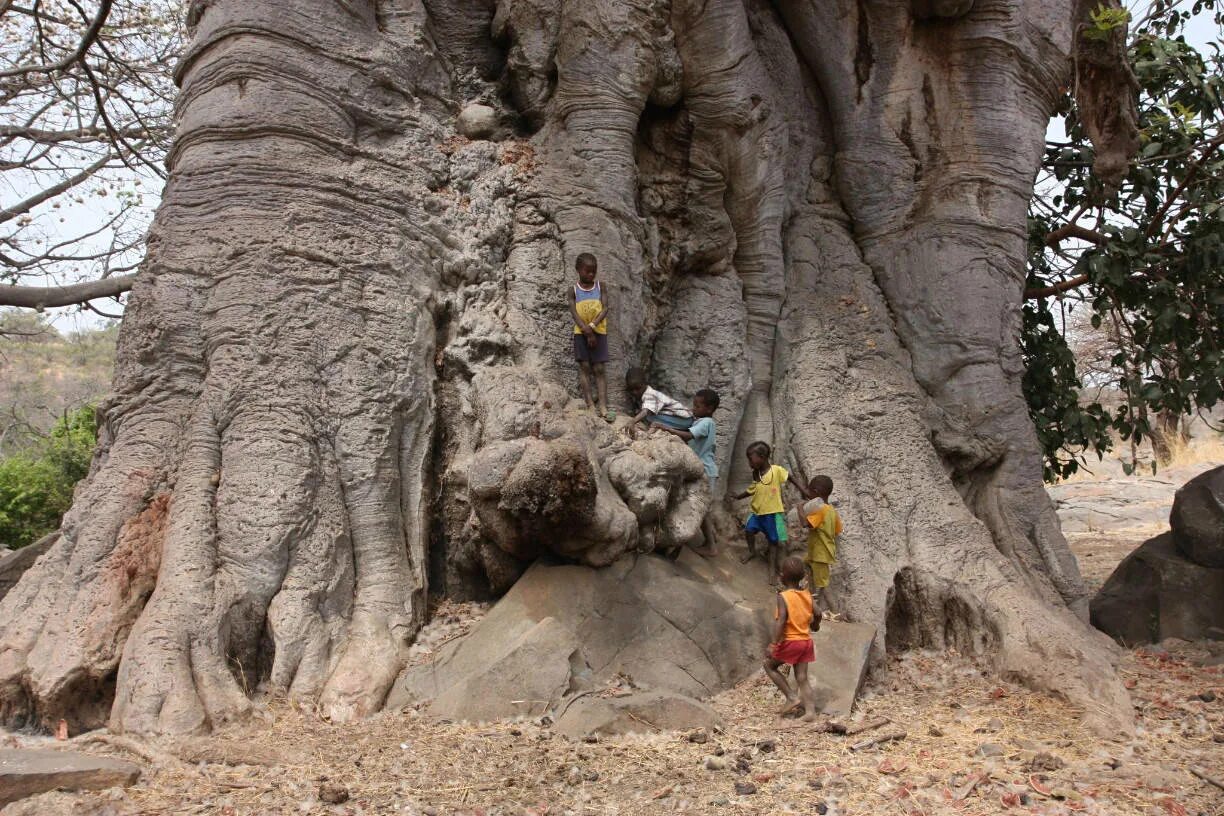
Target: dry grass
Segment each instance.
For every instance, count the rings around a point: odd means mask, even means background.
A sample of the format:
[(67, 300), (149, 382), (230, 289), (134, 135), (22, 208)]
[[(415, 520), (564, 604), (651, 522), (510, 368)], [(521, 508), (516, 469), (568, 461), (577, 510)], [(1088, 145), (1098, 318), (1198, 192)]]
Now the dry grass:
[(1213, 434), (1208, 436), (1194, 439), (1189, 442), (1185, 442), (1177, 438), (1171, 447), (1171, 460), (1167, 466), (1171, 469), (1199, 465), (1216, 465), (1224, 463), (1224, 434)]
[[(413, 710), (384, 714), (369, 721), (335, 726), (282, 702), (266, 703), (251, 721), (190, 745), (194, 764), (167, 761), (126, 792), (43, 795), (4, 812), (18, 815), (59, 813), (174, 814), (517, 814), (802, 813), (857, 814), (1087, 814), (1176, 816), (1224, 813), (1224, 793), (1191, 775), (1189, 768), (1224, 769), (1224, 704), (1224, 675), (1204, 650), (1185, 645), (1173, 653), (1141, 651), (1125, 655), (1121, 674), (1133, 692), (1139, 730), (1134, 738), (1102, 739), (1087, 732), (1074, 711), (1060, 701), (999, 680), (956, 654), (913, 653), (893, 661), (887, 682), (865, 692), (854, 719), (885, 718), (908, 733), (902, 741), (855, 753), (849, 746), (874, 732), (843, 738), (808, 727), (785, 727), (774, 717), (779, 695), (760, 674), (713, 701), (726, 726), (698, 744), (677, 733), (655, 733), (571, 743), (536, 721), (472, 725), (433, 720)], [(140, 759), (117, 747), (95, 744), (78, 748)], [(718, 754), (727, 768), (707, 771), (704, 758)], [(752, 783), (757, 792), (738, 795), (735, 783)], [(182, 749), (160, 742), (150, 755)], [(333, 805), (319, 797), (348, 798)]]

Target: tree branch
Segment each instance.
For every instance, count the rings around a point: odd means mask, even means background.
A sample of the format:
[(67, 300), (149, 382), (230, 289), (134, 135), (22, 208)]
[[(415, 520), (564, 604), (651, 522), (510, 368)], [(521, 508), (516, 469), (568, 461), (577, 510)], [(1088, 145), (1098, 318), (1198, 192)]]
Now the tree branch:
[(102, 0), (98, 13), (83, 36), (76, 49), (68, 56), (56, 62), (21, 66), (11, 69), (0, 71), (0, 79), (26, 75), (30, 73), (52, 73), (63, 70), (75, 63), (81, 61), (92, 44), (98, 37), (112, 7), (113, 0)]
[(1078, 287), (1088, 282), (1089, 278), (1087, 274), (1082, 274), (1053, 285), (1042, 287), (1037, 287), (1025, 289), (1023, 294), (1025, 299), (1034, 299), (1051, 296), (1065, 292)]
[(1071, 223), (1050, 232), (1045, 239), (1046, 246), (1053, 249), (1058, 247), (1062, 241), (1068, 238), (1077, 238), (1098, 245), (1102, 245), (1108, 242), (1108, 237), (1099, 232), (1085, 228), (1075, 223)]
[(75, 175), (65, 179), (59, 183), (40, 192), (15, 205), (11, 208), (0, 210), (0, 223), (6, 222), (29, 211), (40, 204), (86, 181), (105, 166), (113, 158), (109, 153), (93, 164), (85, 168)]
[(13, 285), (9, 286), (0, 286), (0, 306), (12, 306), (37, 309), (80, 304), (98, 298), (113, 297), (130, 290), (136, 277), (136, 273), (102, 279), (66, 286), (54, 286), (46, 287)]

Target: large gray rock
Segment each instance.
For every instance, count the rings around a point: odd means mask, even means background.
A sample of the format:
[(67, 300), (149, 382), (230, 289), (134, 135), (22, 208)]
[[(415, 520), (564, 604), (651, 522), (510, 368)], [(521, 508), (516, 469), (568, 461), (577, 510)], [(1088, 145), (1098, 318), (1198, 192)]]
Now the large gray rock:
[(53, 533), (28, 546), (7, 553), (0, 558), (0, 598), (3, 598), (40, 556), (46, 552), (58, 537), (58, 533)]
[(1166, 533), (1147, 541), (1122, 561), (1091, 602), (1092, 624), (1125, 645), (1154, 642), (1173, 637), (1189, 640), (1224, 639), (1224, 570), (1206, 567), (1187, 560), (1174, 544), (1174, 534)]
[(397, 679), (386, 704), (394, 707), (429, 699), (431, 714), (459, 719), (482, 720), (519, 714), (539, 714), (566, 703), (572, 695), (596, 689), (619, 675), (628, 676), (637, 687), (700, 698), (725, 690), (759, 669), (768, 637), (772, 594), (759, 561), (744, 567), (727, 554), (708, 561), (686, 551), (676, 563), (654, 556), (629, 556), (606, 568), (536, 563), (467, 636), (444, 647), (432, 664), (410, 668)]
[(1224, 465), (1207, 471), (1190, 480), (1176, 493), (1170, 518), (1173, 537), (1178, 550), (1190, 561), (1207, 567), (1224, 568)]
[(823, 713), (836, 716), (848, 716), (866, 675), (871, 648), (876, 634), (875, 627), (867, 624), (832, 621), (824, 621), (819, 632), (813, 636), (816, 659), (809, 670), (809, 679), (816, 697), (816, 703)]
[(132, 784), (139, 778), (141, 768), (129, 762), (63, 751), (12, 749), (0, 749), (0, 806), (24, 797), (57, 789), (78, 790), (92, 790)]

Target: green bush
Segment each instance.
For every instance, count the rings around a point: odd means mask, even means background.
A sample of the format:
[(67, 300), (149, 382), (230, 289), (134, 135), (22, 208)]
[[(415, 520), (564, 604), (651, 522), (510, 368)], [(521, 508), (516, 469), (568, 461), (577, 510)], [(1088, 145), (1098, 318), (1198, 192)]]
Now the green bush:
[(63, 514), (70, 506), (75, 484), (87, 474), (96, 440), (96, 426), (95, 413), (93, 407), (83, 407), (57, 421), (48, 436), (28, 449), (0, 460), (0, 545), (15, 548), (32, 543), (58, 527)]

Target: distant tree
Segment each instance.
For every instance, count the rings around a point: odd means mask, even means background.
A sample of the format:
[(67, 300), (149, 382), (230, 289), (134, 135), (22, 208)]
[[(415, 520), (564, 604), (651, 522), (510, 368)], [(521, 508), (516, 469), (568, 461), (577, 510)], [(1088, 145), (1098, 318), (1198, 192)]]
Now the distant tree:
[[(1224, 326), (1224, 132), (1219, 125), (1224, 89), (1224, 61), (1217, 43), (1205, 55), (1185, 41), (1185, 28), (1192, 19), (1223, 21), (1215, 0), (1156, 0), (1132, 27), (1128, 57), (1139, 92), (1140, 149), (1118, 184), (1107, 184), (1092, 172), (1094, 149), (1069, 89), (1064, 98), (1066, 140), (1049, 142), (1030, 211), (1030, 261), (1024, 313), (1023, 349), (1027, 364), (1025, 391), (1045, 454), (1047, 479), (1069, 475), (1079, 469), (1085, 453), (1104, 454), (1118, 437), (1136, 443), (1151, 439), (1158, 460), (1166, 460), (1181, 419), (1216, 404), (1222, 398)], [(1080, 390), (1086, 384), (1084, 365), (1073, 353), (1077, 325), (1089, 324), (1095, 349), (1108, 348), (1106, 379), (1118, 388), (1122, 403), (1110, 406)], [(1099, 10), (1091, 19), (1101, 36), (1127, 21), (1124, 15)]]
[(67, 305), (120, 294), (130, 288), (151, 214), (141, 190), (148, 185), (159, 186), (165, 174), (162, 164), (171, 134), (170, 119), (174, 94), (172, 71), (181, 44), (182, 4), (165, 0), (104, 0), (95, 4), (58, 0), (21, 4), (0, 0), (0, 175), (4, 192), (0, 204), (0, 283), (0, 305), (32, 307)]
[(65, 416), (55, 425), (50, 434), (30, 449), (0, 460), (0, 546), (16, 548), (30, 544), (58, 527), (63, 514), (71, 504), (74, 486), (87, 474), (97, 435), (94, 407), (83, 407)]

